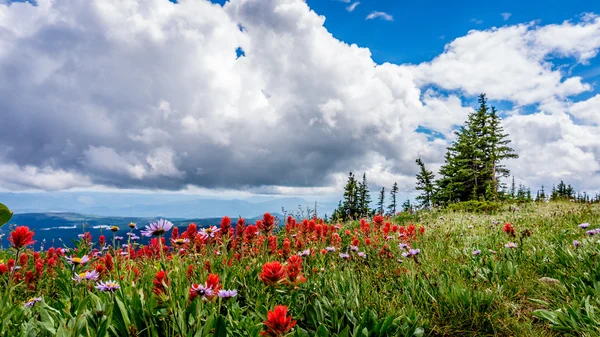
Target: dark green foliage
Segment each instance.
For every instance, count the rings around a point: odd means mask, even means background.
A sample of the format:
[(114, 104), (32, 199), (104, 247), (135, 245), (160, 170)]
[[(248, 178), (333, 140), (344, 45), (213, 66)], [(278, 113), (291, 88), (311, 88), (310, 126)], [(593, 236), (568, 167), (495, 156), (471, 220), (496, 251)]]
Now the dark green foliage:
[(456, 138), (453, 144), (449, 147), (445, 157), (445, 163), (440, 170), (440, 179), (436, 182), (438, 190), (436, 198), (445, 203), (470, 200), (498, 200), (501, 187), (498, 180), (509, 175), (509, 170), (501, 163), (507, 159), (518, 157), (508, 145), (510, 142), (501, 125), (501, 120), (495, 108), (488, 108), (486, 96), (482, 94), (479, 98), (479, 106), (478, 110), (470, 114), (464, 125), (455, 132)]
[(13, 212), (8, 209), (8, 207), (3, 204), (0, 203), (0, 226), (1, 226), (9, 222), (12, 217), (13, 213)]
[(343, 202), (340, 201), (336, 210), (332, 214), (332, 219), (341, 220), (355, 219), (368, 216), (371, 213), (369, 208), (371, 201), (370, 193), (368, 189), (366, 174), (364, 173), (361, 182), (358, 182), (352, 172), (350, 172), (347, 183), (344, 189), (344, 197)]
[(555, 188), (553, 187), (551, 198), (551, 200), (571, 199), (575, 198), (575, 193), (574, 189), (571, 185), (567, 185), (561, 180), (559, 184)]
[(502, 204), (497, 202), (487, 201), (470, 200), (470, 201), (459, 202), (450, 205), (446, 208), (450, 211), (458, 211), (478, 213), (492, 213), (497, 211), (501, 209)]
[(385, 189), (383, 186), (379, 194), (379, 197), (377, 205), (377, 213), (380, 214), (384, 214), (384, 210), (385, 194)]
[(370, 213), (370, 206), (371, 200), (370, 193), (368, 189), (367, 179), (366, 177), (366, 173), (363, 174), (362, 182), (359, 183), (358, 189), (359, 211), (360, 217), (367, 217)]
[(398, 186), (396, 182), (395, 182), (390, 192), (391, 203), (390, 204), (388, 207), (388, 210), (389, 214), (396, 214), (397, 203), (396, 200), (396, 196), (398, 192)]
[(419, 203), (421, 207), (428, 207), (432, 206), (433, 201), (432, 200), (434, 193), (434, 174), (426, 169), (425, 165), (420, 158), (416, 160), (420, 170), (416, 177), (417, 182), (416, 186), (416, 190), (421, 191), (421, 194), (416, 198)]

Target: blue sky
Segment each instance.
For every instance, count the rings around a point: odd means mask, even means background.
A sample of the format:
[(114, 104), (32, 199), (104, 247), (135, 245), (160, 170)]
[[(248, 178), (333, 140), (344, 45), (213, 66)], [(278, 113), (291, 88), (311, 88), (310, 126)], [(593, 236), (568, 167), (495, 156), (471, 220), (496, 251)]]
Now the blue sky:
[(415, 158), (421, 158), (434, 172), (443, 162), (443, 155), (455, 128), (462, 124), (476, 102), (476, 95), (484, 91), (505, 117), (504, 123), (521, 158), (507, 163), (518, 181), (535, 188), (564, 180), (583, 190), (600, 191), (600, 88), (600, 1), (362, 1), (351, 11), (346, 9), (357, 1), (313, 0), (233, 0), (216, 5), (207, 0), (188, 0), (175, 4), (165, 0), (37, 0), (37, 4), (0, 0), (0, 73), (11, 80), (10, 85), (0, 85), (0, 109), (7, 124), (17, 126), (0, 135), (0, 191), (167, 191), (222, 196), (269, 194), (339, 196), (348, 172), (367, 173), (373, 190), (399, 183), (402, 195), (414, 195)]
[[(469, 30), (499, 27), (509, 24), (537, 21), (541, 24), (560, 23), (568, 19), (577, 19), (580, 14), (586, 12), (600, 12), (600, 1), (580, 0), (517, 1), (513, 0), (499, 1), (452, 1), (434, 0), (412, 1), (380, 0), (362, 0), (351, 14), (344, 9), (351, 3), (332, 0), (307, 0), (310, 7), (318, 13), (326, 16), (325, 26), (335, 36), (341, 40), (370, 48), (375, 62), (410, 63), (418, 63), (429, 60), (441, 53), (446, 43), (458, 37), (464, 36)], [(393, 22), (381, 20), (366, 21), (366, 16), (373, 11), (383, 11), (393, 16)], [(510, 13), (510, 17), (505, 21), (501, 13)]]

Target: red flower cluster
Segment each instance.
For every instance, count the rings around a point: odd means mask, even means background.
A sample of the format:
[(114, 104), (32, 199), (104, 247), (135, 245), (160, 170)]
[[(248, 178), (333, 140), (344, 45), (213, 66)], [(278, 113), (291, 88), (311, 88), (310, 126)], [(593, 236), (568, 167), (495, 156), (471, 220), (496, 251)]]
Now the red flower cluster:
[(509, 236), (514, 237), (516, 236), (515, 229), (510, 223), (506, 223), (504, 226), (503, 231), (509, 235)]
[(287, 279), (293, 284), (297, 284), (306, 282), (306, 278), (302, 274), (302, 258), (297, 255), (293, 255), (288, 259), (287, 264), (285, 268), (285, 271), (287, 275)]
[(279, 337), (283, 336), (296, 325), (296, 321), (291, 319), (293, 317), (286, 315), (288, 314), (288, 310), (287, 306), (277, 305), (274, 310), (267, 313), (267, 319), (264, 323), (266, 326), (265, 330), (260, 334), (263, 336), (275, 337)]
[(9, 240), (15, 249), (16, 248), (18, 250), (34, 243), (36, 241), (33, 241), (34, 232), (30, 230), (28, 226), (18, 226), (10, 233)]
[(156, 276), (153, 282), (154, 286), (153, 288), (153, 292), (158, 295), (163, 294), (164, 294), (169, 283), (165, 271), (161, 270), (156, 274)]
[(263, 265), (262, 271), (258, 278), (267, 285), (275, 286), (285, 280), (286, 273), (284, 268), (282, 264), (277, 261), (272, 262), (268, 262)]

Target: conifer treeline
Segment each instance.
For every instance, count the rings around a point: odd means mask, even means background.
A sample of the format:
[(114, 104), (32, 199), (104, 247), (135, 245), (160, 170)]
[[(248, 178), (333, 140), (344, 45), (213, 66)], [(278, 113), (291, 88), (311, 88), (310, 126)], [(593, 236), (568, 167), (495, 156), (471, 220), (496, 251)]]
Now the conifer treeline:
[[(378, 214), (385, 214), (386, 208), (389, 214), (395, 214), (398, 210), (397, 195), (399, 191), (398, 185), (395, 181), (389, 192), (390, 203), (386, 206), (386, 191), (384, 187), (379, 191), (377, 201), (376, 208), (371, 209), (371, 199), (370, 192), (368, 188), (366, 173), (363, 173), (361, 181), (358, 181), (352, 172), (350, 172), (348, 178), (344, 191), (344, 199), (339, 202), (337, 208), (332, 214), (332, 219), (343, 219), (341, 220), (355, 219), (372, 216)], [(407, 204), (410, 209), (410, 200), (403, 204), (402, 209), (406, 210)]]
[(417, 159), (420, 171), (417, 177), (417, 187), (422, 193), (418, 198), (421, 206), (430, 206), (434, 204), (446, 204), (463, 201), (474, 200), (496, 200), (505, 197), (500, 179), (509, 176), (510, 172), (502, 163), (507, 159), (519, 157), (509, 145), (510, 141), (501, 124), (501, 119), (495, 107), (489, 108), (485, 94), (481, 94), (478, 99), (479, 106), (477, 110), (471, 113), (464, 124), (455, 132), (456, 140), (447, 148), (444, 165), (439, 170), (440, 178), (434, 181), (434, 176), (431, 171), (427, 171), (423, 162)]
[[(510, 141), (501, 124), (501, 119), (494, 106), (488, 106), (486, 95), (482, 94), (478, 96), (479, 109), (469, 114), (465, 122), (455, 133), (456, 139), (447, 149), (444, 163), (439, 171), (440, 178), (436, 180), (433, 172), (428, 170), (420, 158), (416, 160), (419, 170), (416, 177), (416, 190), (421, 192), (416, 199), (418, 203), (417, 207), (430, 207), (436, 205), (447, 205), (451, 203), (474, 200), (487, 201), (512, 200), (516, 201), (551, 200), (570, 199), (575, 201), (600, 202), (600, 194), (592, 198), (588, 195), (576, 193), (571, 185), (566, 185), (561, 181), (557, 187), (553, 187), (550, 197), (547, 196), (543, 186), (534, 198), (531, 193), (531, 189), (520, 184), (517, 189), (513, 176), (510, 190), (500, 180), (509, 176), (510, 172), (503, 163), (508, 159), (519, 157), (509, 145)], [(365, 173), (362, 177), (362, 181), (357, 181), (351, 171), (344, 192), (344, 198), (332, 215), (334, 219), (354, 219), (379, 214), (395, 214), (400, 210), (397, 203), (398, 184), (394, 183), (389, 192), (390, 202), (386, 207), (385, 202), (386, 190), (383, 186), (378, 195), (375, 209), (370, 209), (371, 200)], [(400, 206), (402, 211), (413, 209), (409, 199)]]

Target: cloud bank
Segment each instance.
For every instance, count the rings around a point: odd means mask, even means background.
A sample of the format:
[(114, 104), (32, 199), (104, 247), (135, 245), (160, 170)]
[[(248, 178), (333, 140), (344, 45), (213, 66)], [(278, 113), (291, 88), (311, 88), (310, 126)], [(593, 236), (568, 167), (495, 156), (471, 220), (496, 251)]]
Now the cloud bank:
[[(415, 158), (420, 157), (434, 168), (439, 167), (454, 128), (472, 111), (471, 97), (485, 91), (491, 99), (509, 102), (513, 105), (504, 124), (522, 158), (509, 163), (518, 179), (531, 184), (549, 183), (562, 178), (599, 190), (600, 153), (598, 96), (574, 102), (573, 97), (591, 91), (593, 85), (553, 64), (553, 59), (568, 59), (584, 65), (597, 55), (600, 45), (600, 18), (589, 13), (578, 20), (543, 26), (529, 23), (472, 32), (447, 44), (444, 52), (429, 62), (415, 65), (375, 64), (368, 49), (336, 39), (323, 25), (325, 18), (314, 12), (301, 0), (233, 0), (222, 6), (202, 0), (181, 0), (176, 4), (162, 0), (37, 0), (37, 7), (27, 3), (0, 4), (0, 75), (10, 81), (0, 81), (0, 109), (4, 126), (0, 136), (0, 187), (14, 190), (31, 189), (56, 190), (102, 186), (121, 188), (178, 190), (192, 187), (292, 194), (314, 189), (338, 190), (349, 170), (366, 172), (373, 185), (390, 186), (395, 180), (408, 192), (414, 187)], [(535, 113), (523, 113), (530, 105), (535, 107)]]

